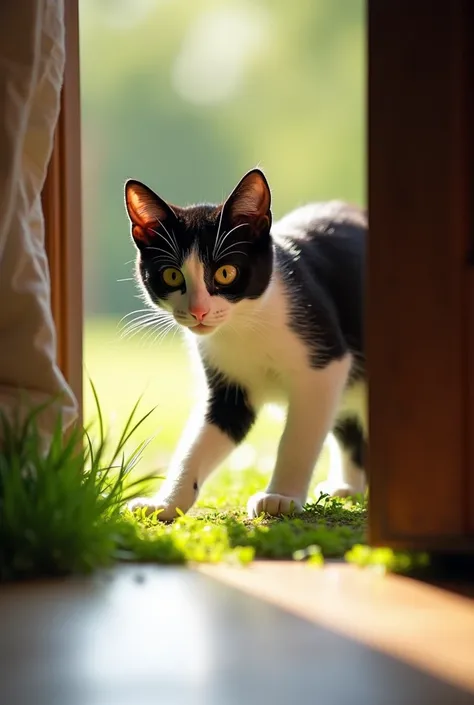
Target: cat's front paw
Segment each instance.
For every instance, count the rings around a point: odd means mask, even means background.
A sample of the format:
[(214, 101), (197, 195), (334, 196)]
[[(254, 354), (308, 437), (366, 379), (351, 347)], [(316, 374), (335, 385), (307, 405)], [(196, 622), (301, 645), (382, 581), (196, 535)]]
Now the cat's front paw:
[(316, 486), (315, 495), (317, 500), (319, 498), (321, 493), (329, 495), (332, 497), (348, 498), (357, 494), (358, 490), (350, 485), (346, 483), (341, 483), (336, 485), (332, 484), (327, 481), (323, 481)]
[(152, 497), (148, 498), (143, 497), (130, 501), (127, 506), (129, 510), (133, 513), (136, 511), (145, 509), (145, 515), (149, 516), (158, 511), (157, 518), (160, 521), (168, 522), (174, 520), (179, 515), (175, 503), (168, 503)]
[(249, 500), (247, 506), (247, 510), (249, 518), (256, 518), (263, 512), (275, 516), (299, 513), (303, 512), (303, 504), (300, 499), (294, 497), (290, 497), (279, 494), (260, 492), (252, 496)]
[(162, 486), (157, 494), (151, 497), (142, 497), (134, 499), (127, 505), (129, 510), (133, 512), (145, 509), (145, 515), (149, 516), (158, 511), (157, 518), (160, 521), (171, 521), (175, 519), (181, 514), (185, 513), (192, 507), (196, 500), (198, 495), (198, 485), (196, 481), (190, 481), (172, 482), (170, 481)]

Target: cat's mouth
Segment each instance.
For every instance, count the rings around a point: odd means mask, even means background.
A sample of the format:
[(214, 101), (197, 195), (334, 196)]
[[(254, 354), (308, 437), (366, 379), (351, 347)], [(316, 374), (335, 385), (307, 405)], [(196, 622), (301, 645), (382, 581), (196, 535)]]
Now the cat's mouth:
[(179, 313), (175, 315), (175, 319), (177, 323), (196, 334), (201, 335), (205, 335), (210, 333), (215, 330), (216, 326), (211, 324), (212, 325), (207, 325), (200, 323), (193, 325), (189, 325), (189, 319), (184, 315), (180, 315)]
[(211, 333), (215, 328), (215, 326), (208, 326), (200, 323), (196, 325), (189, 328), (193, 333), (200, 335), (205, 335)]

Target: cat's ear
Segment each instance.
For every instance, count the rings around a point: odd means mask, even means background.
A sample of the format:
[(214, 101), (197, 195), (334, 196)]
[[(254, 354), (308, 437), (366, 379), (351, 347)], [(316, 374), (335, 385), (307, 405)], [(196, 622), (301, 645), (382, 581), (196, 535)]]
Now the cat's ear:
[(272, 219), (271, 210), (271, 192), (267, 181), (261, 169), (253, 169), (245, 175), (224, 204), (224, 217), (230, 221), (233, 228), (245, 222), (249, 225), (256, 236), (269, 231)]
[(138, 248), (149, 246), (156, 236), (156, 231), (160, 226), (167, 227), (167, 222), (171, 219), (175, 219), (176, 215), (171, 206), (141, 182), (134, 180), (128, 180), (125, 185), (125, 206), (132, 225), (132, 236)]

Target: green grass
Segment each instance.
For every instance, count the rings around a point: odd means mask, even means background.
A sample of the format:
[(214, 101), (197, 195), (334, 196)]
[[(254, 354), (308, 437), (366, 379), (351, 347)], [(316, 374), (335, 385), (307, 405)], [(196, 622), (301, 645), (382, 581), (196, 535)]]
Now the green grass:
[(312, 558), (311, 563), (322, 562), (323, 558), (341, 558), (352, 548), (365, 540), (366, 508), (365, 503), (353, 503), (340, 500), (325, 499), (307, 505), (303, 515), (281, 518), (271, 518), (263, 515), (256, 519), (249, 520), (242, 509), (232, 509), (208, 511), (197, 511), (190, 515), (180, 517), (171, 524), (164, 524), (152, 519), (140, 518), (139, 541), (134, 544), (135, 560), (156, 560), (162, 549), (160, 541), (165, 537), (181, 552), (183, 560), (212, 562), (229, 561), (250, 562), (253, 558), (302, 560)]
[(133, 469), (140, 457), (146, 442), (140, 442), (127, 452), (124, 447), (129, 446), (141, 421), (136, 419), (136, 409), (131, 412), (119, 438), (115, 444), (108, 443), (104, 433), (99, 407), (98, 431), (94, 437), (77, 426), (65, 437), (59, 417), (49, 446), (46, 451), (37, 424), (38, 416), (46, 405), (31, 410), (25, 419), (9, 418), (0, 410), (0, 580), (87, 572), (99, 566), (111, 563), (115, 557), (117, 532), (121, 530), (123, 519), (121, 512), (124, 501), (137, 495), (140, 483), (132, 478)]
[[(345, 558), (358, 565), (401, 571), (426, 563), (426, 556), (395, 553), (387, 549), (372, 550), (365, 545), (367, 509), (365, 499), (349, 501), (324, 497), (310, 499), (302, 515), (276, 519), (263, 515), (250, 521), (244, 509), (249, 496), (265, 486), (270, 471), (258, 462), (269, 454), (269, 445), (277, 442), (277, 430), (271, 418), (261, 420), (238, 463), (234, 458), (207, 483), (195, 509), (169, 525), (128, 510), (125, 502), (143, 492), (144, 481), (150, 490), (149, 474), (165, 467), (191, 401), (191, 381), (183, 351), (166, 343), (160, 351), (141, 352), (129, 343), (115, 349), (106, 342), (113, 328), (102, 325), (87, 330), (87, 366), (99, 387), (100, 403), (94, 388), (87, 387), (87, 415), (92, 424), (88, 432), (79, 428), (64, 438), (59, 421), (48, 453), (43, 453), (36, 423), (37, 411), (33, 411), (25, 422), (10, 421), (0, 412), (0, 562), (0, 580), (83, 573), (121, 561), (171, 563), (228, 561), (245, 565), (255, 558), (305, 560), (310, 566), (321, 566), (326, 558)], [(151, 369), (154, 378), (148, 392), (159, 405), (154, 411), (138, 414), (136, 400)], [(183, 415), (181, 419), (174, 409), (175, 402)]]

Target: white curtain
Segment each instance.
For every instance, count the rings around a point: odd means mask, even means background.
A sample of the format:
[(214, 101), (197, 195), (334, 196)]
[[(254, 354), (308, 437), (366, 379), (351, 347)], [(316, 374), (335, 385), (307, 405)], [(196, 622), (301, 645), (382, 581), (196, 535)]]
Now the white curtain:
[(76, 418), (76, 402), (57, 365), (55, 332), (50, 303), (50, 280), (44, 244), (44, 229), (41, 194), (52, 149), (54, 132), (58, 116), (65, 57), (63, 3), (59, 0), (1, 0), (0, 5), (0, 408), (8, 413), (24, 412), (28, 406), (59, 398), (41, 417), (41, 429), (46, 440), (54, 425), (58, 410), (61, 410), (65, 428)]

